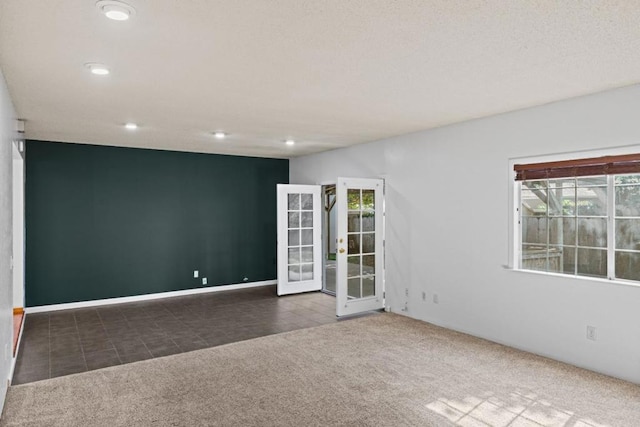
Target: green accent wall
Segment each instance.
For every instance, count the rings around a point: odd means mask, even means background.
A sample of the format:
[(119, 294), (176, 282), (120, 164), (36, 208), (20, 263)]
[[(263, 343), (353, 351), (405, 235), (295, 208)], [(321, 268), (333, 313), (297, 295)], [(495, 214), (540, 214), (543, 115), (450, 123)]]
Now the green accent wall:
[[(289, 160), (163, 151), (38, 141), (26, 141), (26, 264), (25, 295), (27, 307), (190, 289), (210, 286), (276, 279), (276, 184), (289, 182)], [(201, 278), (193, 278), (193, 270), (199, 270)], [(208, 279), (208, 285), (201, 285), (202, 276)]]

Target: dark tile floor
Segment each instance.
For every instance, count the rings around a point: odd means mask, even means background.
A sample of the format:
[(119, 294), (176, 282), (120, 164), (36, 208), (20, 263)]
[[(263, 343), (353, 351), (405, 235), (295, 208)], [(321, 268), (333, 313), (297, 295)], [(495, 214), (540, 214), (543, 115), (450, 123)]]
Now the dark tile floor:
[(281, 297), (277, 297), (275, 287), (269, 286), (248, 289), (210, 293), (148, 301), (26, 315), (24, 329), (12, 384), (19, 384), (157, 357), (195, 350), (282, 332), (335, 322), (335, 298), (319, 292)]

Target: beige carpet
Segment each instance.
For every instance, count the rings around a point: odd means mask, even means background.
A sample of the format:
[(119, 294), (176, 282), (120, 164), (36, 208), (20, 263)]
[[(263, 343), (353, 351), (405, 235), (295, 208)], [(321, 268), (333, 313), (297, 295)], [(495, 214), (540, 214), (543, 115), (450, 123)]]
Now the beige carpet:
[(635, 385), (393, 314), (382, 314), (173, 356), (11, 387), (0, 426), (7, 426), (252, 426), (486, 426), (537, 426), (542, 425), (586, 427), (640, 425), (640, 387)]

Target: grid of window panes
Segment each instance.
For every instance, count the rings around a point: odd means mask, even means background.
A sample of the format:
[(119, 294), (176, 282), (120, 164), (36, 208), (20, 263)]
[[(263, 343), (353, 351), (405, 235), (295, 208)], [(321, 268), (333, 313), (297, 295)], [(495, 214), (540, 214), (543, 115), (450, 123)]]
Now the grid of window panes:
[(288, 194), (288, 280), (291, 282), (313, 280), (313, 203), (313, 194), (298, 193), (300, 194)]
[(359, 298), (375, 296), (375, 190), (347, 189), (348, 216), (347, 231), (348, 248), (347, 253), (347, 298)]
[[(521, 269), (536, 270), (584, 276), (640, 280), (640, 175), (601, 176), (521, 181), (521, 201), (520, 213), (522, 246), (521, 255)], [(609, 195), (614, 192), (614, 205), (609, 205)], [(613, 230), (614, 238), (608, 239), (608, 230)], [(608, 228), (610, 217), (614, 223), (614, 227)], [(616, 260), (610, 264), (608, 260)]]
[(631, 280), (640, 280), (640, 175), (614, 175), (615, 201), (615, 278)]

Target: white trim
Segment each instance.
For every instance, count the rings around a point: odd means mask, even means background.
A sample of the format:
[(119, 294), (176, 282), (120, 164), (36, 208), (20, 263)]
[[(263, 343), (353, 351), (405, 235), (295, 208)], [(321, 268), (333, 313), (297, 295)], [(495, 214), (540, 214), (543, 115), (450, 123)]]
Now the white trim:
[(607, 181), (607, 221), (607, 278), (610, 280), (615, 280), (615, 254), (616, 250), (615, 244), (616, 234), (615, 221), (616, 215), (614, 175), (606, 175)]
[(25, 229), (25, 225), (24, 221), (25, 217), (24, 205), (25, 199), (24, 195), (25, 187), (24, 159), (14, 144), (12, 166), (12, 187), (13, 219), (12, 223), (13, 235), (12, 258), (13, 275), (12, 282), (13, 294), (12, 307), (24, 307), (24, 271), (25, 249), (24, 245)]
[(57, 304), (25, 308), (25, 314), (36, 313), (90, 307), (124, 303), (158, 299), (222, 291), (243, 289), (277, 284), (277, 280), (268, 280), (266, 281), (214, 286), (203, 288), (198, 288), (141, 295), (125, 297), (112, 298), (61, 304)]
[(613, 280), (606, 278), (594, 277), (582, 275), (577, 275), (561, 273), (530, 270), (511, 268), (503, 268), (507, 271), (519, 273), (539, 275), (567, 279), (573, 279), (594, 282), (625, 286), (630, 286), (640, 288), (640, 284), (635, 281), (620, 279), (613, 279)]

